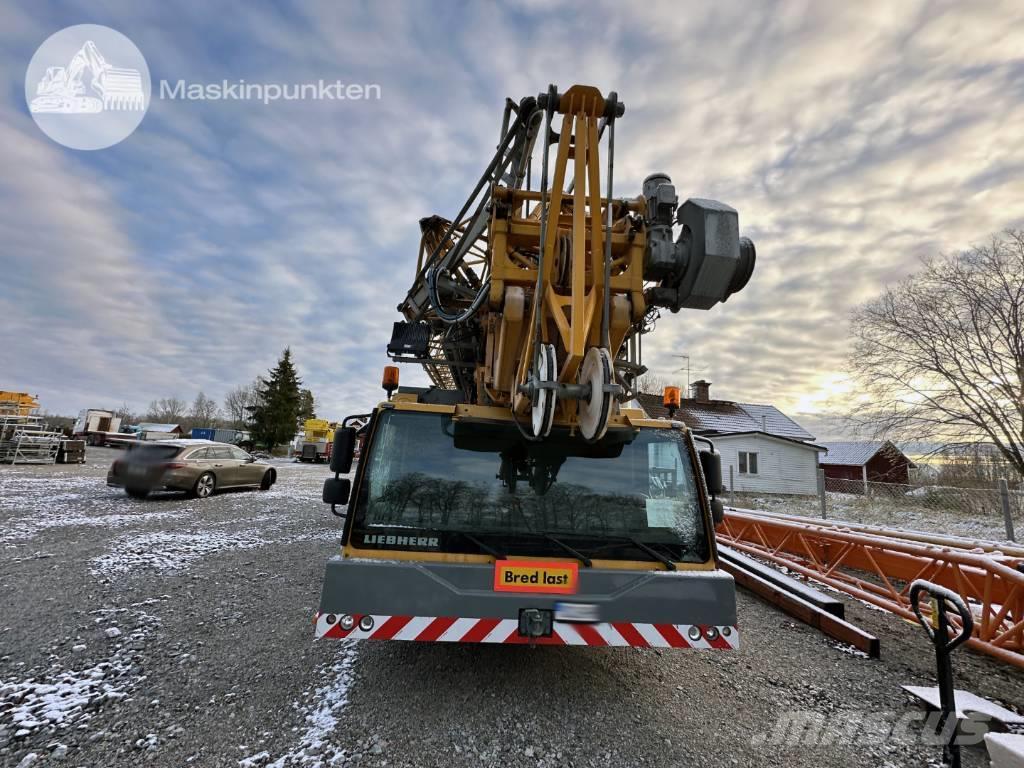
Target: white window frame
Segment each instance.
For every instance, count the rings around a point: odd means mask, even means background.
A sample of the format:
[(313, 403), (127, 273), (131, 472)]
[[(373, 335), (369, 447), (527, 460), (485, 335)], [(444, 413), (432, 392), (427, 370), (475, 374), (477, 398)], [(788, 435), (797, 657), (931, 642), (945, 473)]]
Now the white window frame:
[(758, 452), (754, 451), (739, 451), (738, 456), (739, 474), (744, 475), (758, 475)]

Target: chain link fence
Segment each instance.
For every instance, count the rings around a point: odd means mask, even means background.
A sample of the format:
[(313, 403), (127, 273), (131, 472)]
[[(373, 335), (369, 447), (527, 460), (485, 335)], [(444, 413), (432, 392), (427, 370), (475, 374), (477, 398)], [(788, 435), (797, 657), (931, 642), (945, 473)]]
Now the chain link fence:
[(725, 492), (729, 506), (758, 510), (947, 535), (997, 541), (1020, 541), (1024, 536), (1024, 488), (1019, 484), (1012, 487), (1000, 480), (987, 488), (968, 488), (921, 484), (902, 484), (826, 478), (819, 472), (819, 494), (808, 496)]

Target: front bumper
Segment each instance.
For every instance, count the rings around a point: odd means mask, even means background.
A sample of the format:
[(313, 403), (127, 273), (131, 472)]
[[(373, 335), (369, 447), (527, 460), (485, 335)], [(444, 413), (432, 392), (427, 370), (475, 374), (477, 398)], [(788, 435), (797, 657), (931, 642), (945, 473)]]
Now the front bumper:
[[(494, 592), (492, 565), (333, 558), (328, 561), (316, 624), (316, 638), (436, 641), (441, 642), (655, 647), (730, 650), (739, 648), (733, 577), (721, 571), (641, 571), (593, 568), (581, 569), (579, 589), (574, 595)], [(554, 617), (549, 635), (531, 638), (520, 633), (520, 612), (533, 609), (548, 612)], [(559, 621), (558, 603), (583, 604), (595, 610), (595, 622)]]

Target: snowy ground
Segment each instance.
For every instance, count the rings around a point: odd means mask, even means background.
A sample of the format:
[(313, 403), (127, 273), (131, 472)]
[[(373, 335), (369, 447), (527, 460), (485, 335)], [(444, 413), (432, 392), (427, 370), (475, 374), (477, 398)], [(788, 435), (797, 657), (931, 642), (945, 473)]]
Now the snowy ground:
[[(826, 496), (826, 517), (830, 520), (889, 527), (999, 542), (1006, 540), (1006, 529), (997, 493), (982, 492), (967, 492), (970, 503), (958, 503), (962, 500), (951, 494), (947, 504), (926, 503), (927, 499), (910, 495), (891, 497), (829, 492)], [(819, 496), (807, 496), (735, 493), (729, 505), (735, 507), (820, 518), (821, 514)], [(1017, 542), (1024, 541), (1024, 517), (1015, 506), (1012, 514)]]
[[(915, 714), (899, 689), (899, 683), (931, 684), (932, 654), (919, 630), (851, 602), (849, 617), (882, 638), (883, 660), (868, 660), (740, 592), (741, 650), (735, 653), (674, 653), (657, 650), (542, 648), (312, 642), (312, 626), (324, 560), (334, 552), (341, 523), (318, 501), (326, 467), (278, 462), (280, 483), (270, 492), (225, 493), (201, 502), (172, 493), (139, 502), (104, 486), (106, 468), (117, 453), (91, 448), (86, 466), (0, 467), (0, 767), (24, 764), (82, 766), (408, 766), (705, 765), (880, 766), (927, 765), (938, 753), (907, 736), (808, 745), (775, 743), (773, 727), (780, 713), (807, 712), (842, 718)], [(1015, 707), (1024, 704), (1024, 682), (1018, 672), (963, 651), (957, 658), (958, 684)], [(983, 766), (981, 751), (971, 750), (965, 765)]]

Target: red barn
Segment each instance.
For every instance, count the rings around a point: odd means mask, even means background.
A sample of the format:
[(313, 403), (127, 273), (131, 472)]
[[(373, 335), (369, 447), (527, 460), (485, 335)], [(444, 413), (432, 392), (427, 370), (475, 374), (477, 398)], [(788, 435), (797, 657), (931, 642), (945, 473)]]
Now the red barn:
[[(858, 481), (865, 484), (871, 482), (905, 484), (909, 483), (909, 469), (915, 466), (891, 441), (876, 441), (874, 442), (827, 442), (821, 444), (829, 450), (820, 460), (820, 465), (824, 472), (827, 483), (829, 479), (836, 481)], [(836, 482), (831, 485), (830, 490), (840, 484)], [(856, 487), (851, 487), (847, 490), (856, 491)]]

